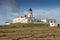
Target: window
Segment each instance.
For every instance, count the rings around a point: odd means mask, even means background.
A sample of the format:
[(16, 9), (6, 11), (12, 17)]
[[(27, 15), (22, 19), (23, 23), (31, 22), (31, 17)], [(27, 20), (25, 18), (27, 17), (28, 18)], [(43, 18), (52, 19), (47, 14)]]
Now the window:
[(51, 22), (52, 24), (52, 21)]
[(52, 23), (52, 25), (53, 25), (53, 24)]

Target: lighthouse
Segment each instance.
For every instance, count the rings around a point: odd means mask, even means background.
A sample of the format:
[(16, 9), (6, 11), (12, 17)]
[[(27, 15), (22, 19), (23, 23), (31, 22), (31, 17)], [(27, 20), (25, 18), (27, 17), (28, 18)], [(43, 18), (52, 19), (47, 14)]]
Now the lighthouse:
[(28, 11), (28, 17), (31, 18), (33, 17), (32, 11), (31, 7)]

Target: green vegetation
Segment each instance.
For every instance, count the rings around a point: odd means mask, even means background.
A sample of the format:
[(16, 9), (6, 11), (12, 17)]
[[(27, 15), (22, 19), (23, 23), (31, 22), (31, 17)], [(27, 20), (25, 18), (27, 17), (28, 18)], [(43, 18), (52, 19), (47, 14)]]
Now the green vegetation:
[(24, 27), (41, 27), (45, 26), (46, 27), (50, 25), (46, 24), (27, 24), (15, 23), (16, 24), (4, 25), (0, 26), (0, 28), (13, 28)]

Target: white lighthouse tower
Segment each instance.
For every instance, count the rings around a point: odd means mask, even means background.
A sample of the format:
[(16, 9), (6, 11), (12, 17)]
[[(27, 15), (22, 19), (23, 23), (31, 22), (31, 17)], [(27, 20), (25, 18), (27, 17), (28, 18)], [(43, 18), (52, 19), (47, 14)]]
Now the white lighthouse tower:
[(31, 18), (33, 17), (32, 10), (30, 7), (28, 14), (28, 17)]

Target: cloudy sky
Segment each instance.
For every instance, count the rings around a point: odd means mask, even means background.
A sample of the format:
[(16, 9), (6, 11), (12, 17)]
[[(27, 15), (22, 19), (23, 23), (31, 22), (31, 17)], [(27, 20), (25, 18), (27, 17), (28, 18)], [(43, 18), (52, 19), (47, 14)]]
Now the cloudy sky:
[(60, 24), (60, 0), (0, 0), (0, 26), (2, 24), (3, 25), (6, 21), (11, 22), (12, 22), (12, 18), (13, 19), (16, 17), (27, 14), (28, 13), (28, 9), (31, 8), (32, 8), (33, 12), (33, 15), (38, 19), (39, 18), (40, 19), (44, 19), (42, 18), (46, 19), (44, 18), (56, 19), (58, 24), (59, 22)]

